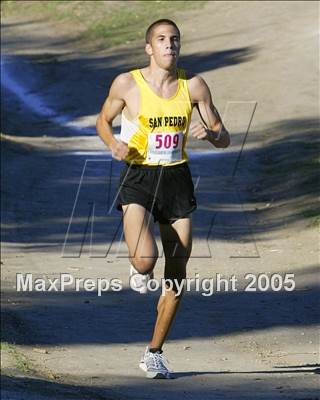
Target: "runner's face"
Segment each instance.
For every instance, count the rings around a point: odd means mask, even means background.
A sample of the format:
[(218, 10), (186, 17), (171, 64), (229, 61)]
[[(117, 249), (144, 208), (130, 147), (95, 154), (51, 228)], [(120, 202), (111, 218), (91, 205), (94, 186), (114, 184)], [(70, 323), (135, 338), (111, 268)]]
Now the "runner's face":
[(151, 43), (146, 45), (146, 51), (148, 55), (152, 57), (158, 66), (165, 69), (170, 69), (176, 66), (180, 50), (180, 41), (179, 34), (176, 29), (176, 28), (170, 25), (160, 25), (155, 27), (152, 33)]

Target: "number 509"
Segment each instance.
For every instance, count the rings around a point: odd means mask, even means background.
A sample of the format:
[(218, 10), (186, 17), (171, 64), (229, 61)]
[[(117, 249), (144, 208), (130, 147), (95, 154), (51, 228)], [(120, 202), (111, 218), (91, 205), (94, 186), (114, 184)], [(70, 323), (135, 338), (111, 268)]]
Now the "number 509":
[(164, 135), (158, 134), (157, 133), (155, 138), (156, 144), (156, 149), (164, 148), (168, 149), (172, 147), (173, 148), (177, 148), (177, 147), (179, 143), (179, 134), (173, 134), (175, 135), (169, 134)]

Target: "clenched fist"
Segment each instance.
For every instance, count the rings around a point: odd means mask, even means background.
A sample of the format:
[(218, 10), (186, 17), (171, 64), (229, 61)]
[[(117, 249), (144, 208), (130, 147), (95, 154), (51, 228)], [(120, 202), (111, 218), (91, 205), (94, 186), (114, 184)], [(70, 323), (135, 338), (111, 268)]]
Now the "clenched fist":
[(201, 122), (197, 122), (193, 124), (192, 123), (190, 130), (191, 135), (197, 139), (202, 140), (208, 139), (210, 134), (210, 132)]
[(123, 142), (119, 140), (115, 140), (111, 146), (110, 144), (110, 149), (112, 153), (112, 157), (117, 160), (119, 161), (124, 160), (127, 156), (129, 152), (129, 150), (128, 145)]

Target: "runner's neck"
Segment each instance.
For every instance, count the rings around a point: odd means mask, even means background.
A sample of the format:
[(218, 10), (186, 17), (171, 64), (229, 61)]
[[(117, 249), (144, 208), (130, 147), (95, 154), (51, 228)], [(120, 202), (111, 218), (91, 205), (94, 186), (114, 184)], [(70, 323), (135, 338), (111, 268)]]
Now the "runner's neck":
[(175, 68), (169, 71), (150, 64), (148, 67), (141, 69), (141, 71), (145, 80), (154, 87), (160, 89), (164, 87), (165, 86), (169, 86), (175, 82), (177, 81), (177, 68)]

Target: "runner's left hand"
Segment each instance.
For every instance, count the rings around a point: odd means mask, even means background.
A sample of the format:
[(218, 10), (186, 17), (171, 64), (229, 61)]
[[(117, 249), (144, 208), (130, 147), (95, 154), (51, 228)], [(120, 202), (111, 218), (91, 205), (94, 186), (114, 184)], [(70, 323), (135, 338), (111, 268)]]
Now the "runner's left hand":
[(208, 139), (210, 131), (205, 127), (203, 123), (199, 122), (192, 124), (190, 128), (190, 132), (192, 136), (199, 140), (203, 140)]

